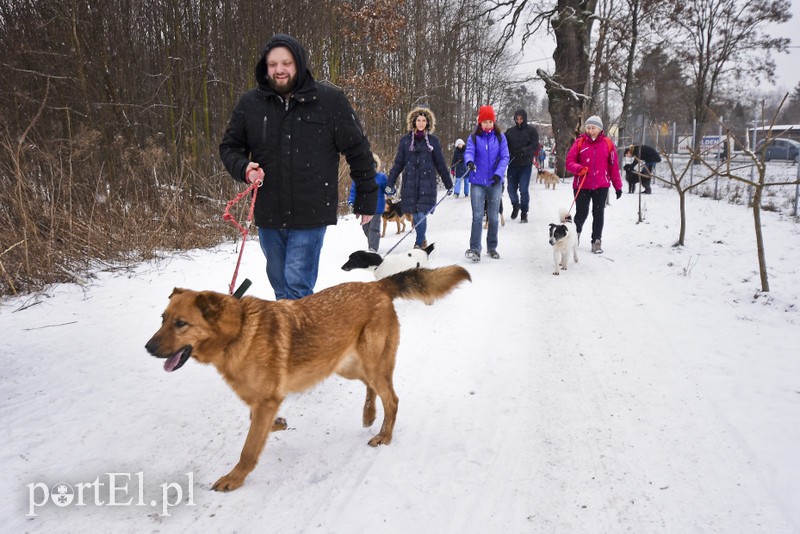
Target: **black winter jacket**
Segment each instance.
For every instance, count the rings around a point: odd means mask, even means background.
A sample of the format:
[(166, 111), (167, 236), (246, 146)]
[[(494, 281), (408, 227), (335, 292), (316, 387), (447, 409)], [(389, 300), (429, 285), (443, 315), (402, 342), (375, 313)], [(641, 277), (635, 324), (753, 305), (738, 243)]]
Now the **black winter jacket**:
[[(348, 100), (342, 91), (329, 84), (316, 82), (308, 70), (305, 50), (293, 37), (278, 34), (267, 44), (256, 67), (257, 87), (245, 93), (236, 105), (219, 148), (223, 165), (234, 178), (244, 182), (244, 171), (251, 160), (259, 163), (265, 174), (264, 183), (258, 192), (254, 214), (256, 226), (267, 228), (309, 228), (337, 224), (339, 154), (344, 154), (350, 169), (350, 177), (356, 184), (355, 214), (374, 214), (377, 200), (377, 188), (372, 154), (365, 133)], [(267, 84), (265, 59), (269, 50), (282, 45), (292, 51), (297, 67), (297, 79), (294, 92), (287, 102)]]
[(627, 150), (631, 152), (633, 156), (647, 163), (656, 163), (661, 162), (661, 158), (659, 152), (653, 147), (646, 145), (632, 145)]
[(522, 127), (515, 124), (506, 130), (505, 134), (508, 146), (510, 159), (508, 167), (522, 167), (532, 165), (534, 156), (539, 147), (539, 137), (538, 130), (534, 127), (527, 124), (527, 114), (524, 109), (520, 109), (515, 112), (515, 117), (519, 115), (523, 117)]

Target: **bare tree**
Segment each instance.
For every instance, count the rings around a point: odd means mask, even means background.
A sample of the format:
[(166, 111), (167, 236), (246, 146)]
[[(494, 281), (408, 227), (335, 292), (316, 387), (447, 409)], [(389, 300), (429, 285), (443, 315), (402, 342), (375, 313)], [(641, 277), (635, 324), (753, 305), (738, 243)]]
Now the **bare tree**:
[[(677, 0), (671, 6), (672, 12), (668, 20), (670, 31), (669, 43), (676, 56), (688, 71), (688, 76), (692, 90), (690, 96), (692, 118), (697, 120), (698, 127), (702, 129), (708, 120), (708, 110), (713, 108), (721, 84), (728, 79), (746, 76), (763, 75), (771, 78), (776, 65), (769, 58), (768, 53), (772, 51), (785, 52), (790, 39), (772, 37), (765, 33), (765, 26), (770, 23), (783, 23), (791, 17), (789, 0), (699, 0), (692, 2)], [(698, 150), (699, 137), (694, 148)]]
[[(536, 72), (544, 80), (550, 107), (549, 111), (553, 119), (553, 127), (559, 154), (566, 154), (580, 128), (583, 117), (591, 104), (589, 95), (590, 65), (589, 58), (590, 36), (596, 0), (558, 0), (555, 15), (549, 20), (556, 38), (556, 48), (553, 55), (555, 66), (554, 72), (550, 74), (540, 69)], [(564, 157), (559, 157), (556, 168), (558, 175), (565, 175)]]
[[(789, 94), (786, 94), (771, 118), (765, 137), (757, 152), (752, 149), (748, 138), (743, 141), (731, 133), (724, 122), (710, 110), (709, 115), (726, 131), (728, 137), (733, 137), (735, 144), (743, 148), (742, 152), (747, 161), (733, 164), (731, 159), (727, 158), (723, 166), (719, 167), (706, 159), (701, 160), (702, 164), (714, 175), (718, 175), (744, 184), (753, 189), (752, 204), (753, 218), (760, 278), (762, 292), (769, 292), (769, 284), (761, 216), (761, 201), (766, 188), (777, 186), (800, 185), (800, 180), (773, 182), (769, 178), (765, 161), (765, 153), (770, 143), (783, 132), (773, 133), (773, 127)], [(755, 176), (751, 176), (751, 169), (755, 169)], [(762, 105), (762, 119), (764, 117)]]
[[(684, 246), (685, 244), (687, 226), (686, 207), (686, 202), (687, 194), (713, 178), (713, 174), (697, 179), (696, 180), (690, 172), (691, 168), (691, 160), (680, 169), (673, 154), (660, 150), (669, 171), (669, 177), (660, 176), (653, 174), (651, 178), (667, 184), (674, 187), (679, 197), (679, 227), (678, 238), (673, 246)], [(703, 159), (702, 154), (692, 153), (693, 157)]]

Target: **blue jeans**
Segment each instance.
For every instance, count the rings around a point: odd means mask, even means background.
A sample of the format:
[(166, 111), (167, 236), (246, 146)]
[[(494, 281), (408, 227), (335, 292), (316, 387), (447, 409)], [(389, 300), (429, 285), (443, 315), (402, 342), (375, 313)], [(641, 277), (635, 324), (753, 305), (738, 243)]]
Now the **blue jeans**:
[(416, 212), (412, 214), (413, 223), (416, 234), (415, 242), (415, 246), (422, 247), (424, 243), (426, 238), (427, 220), (426, 213), (420, 212)]
[(464, 196), (469, 196), (469, 191), (470, 185), (467, 177), (462, 177), (458, 176), (455, 179), (454, 192), (456, 195), (460, 195), (462, 184), (463, 181)]
[(512, 205), (519, 205), (522, 212), (526, 214), (529, 210), (529, 204), (530, 200), (529, 191), (530, 182), (532, 171), (532, 167), (529, 165), (521, 167), (513, 167), (509, 166), (507, 170), (508, 192)]
[(274, 291), (276, 300), (286, 299), (295, 300), (312, 294), (317, 279), (320, 255), (327, 226), (307, 229), (279, 229), (257, 228), (261, 247), (267, 261), (267, 276)]
[(487, 209), (488, 215), (487, 248), (489, 251), (497, 249), (498, 241), (499, 209), (502, 195), (502, 182), (496, 185), (488, 186), (472, 184), (471, 204), (472, 210), (472, 222), (469, 248), (479, 253), (481, 252), (481, 244), (484, 210)]

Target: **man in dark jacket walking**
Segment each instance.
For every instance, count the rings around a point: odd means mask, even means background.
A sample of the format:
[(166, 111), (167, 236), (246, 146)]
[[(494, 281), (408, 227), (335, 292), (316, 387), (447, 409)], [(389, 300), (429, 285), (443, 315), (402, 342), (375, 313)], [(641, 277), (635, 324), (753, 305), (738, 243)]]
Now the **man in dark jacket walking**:
[(536, 128), (527, 124), (527, 112), (523, 109), (518, 109), (515, 113), (514, 118), (515, 126), (506, 130), (505, 134), (511, 159), (507, 170), (508, 192), (513, 208), (511, 218), (516, 219), (517, 215), (521, 213), (520, 221), (524, 224), (528, 222), (527, 216), (530, 202), (529, 189), (533, 160), (539, 145), (539, 134)]
[(267, 260), (267, 274), (277, 299), (299, 299), (312, 293), (317, 279), (320, 254), (327, 225), (336, 224), (338, 201), (338, 166), (340, 153), (345, 155), (356, 190), (353, 209), (363, 224), (368, 223), (375, 212), (377, 196), (373, 158), (366, 135), (347, 98), (341, 90), (329, 84), (316, 82), (308, 68), (306, 51), (298, 41), (288, 35), (277, 34), (267, 43), (255, 68), (257, 87), (245, 93), (236, 104), (219, 148), (222, 162), (234, 179), (247, 183), (263, 182), (256, 201), (254, 216), (261, 246)]

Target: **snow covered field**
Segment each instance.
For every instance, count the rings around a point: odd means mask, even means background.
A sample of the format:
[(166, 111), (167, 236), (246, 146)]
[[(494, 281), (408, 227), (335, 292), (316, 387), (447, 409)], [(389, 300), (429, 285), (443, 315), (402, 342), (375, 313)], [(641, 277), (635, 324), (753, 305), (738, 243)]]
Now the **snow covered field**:
[[(248, 426), (248, 411), (212, 368), (191, 361), (170, 375), (144, 349), (174, 286), (226, 291), (237, 258), (234, 244), (176, 256), (126, 270), (101, 273), (85, 287), (58, 285), (45, 294), (2, 301), (0, 308), (0, 425), (5, 431), (0, 459), (7, 496), (0, 504), (4, 532), (138, 532), (421, 533), (800, 532), (800, 227), (795, 219), (772, 211), (763, 215), (771, 293), (760, 295), (752, 214), (744, 206), (689, 195), (687, 245), (677, 250), (678, 217), (677, 194), (657, 183), (645, 199), (646, 220), (637, 225), (637, 196), (627, 194), (607, 208), (603, 256), (590, 255), (588, 238), (581, 245), (580, 262), (554, 277), (546, 227), (572, 199), (567, 185), (546, 191), (536, 183), (529, 225), (509, 220), (500, 233), (500, 260), (465, 261), (470, 221), (469, 200), (448, 198), (430, 219), (428, 242), (436, 242), (434, 265), (463, 264), (474, 279), (431, 307), (415, 302), (397, 301), (402, 331), (395, 381), (400, 407), (392, 445), (375, 449), (366, 446), (375, 429), (361, 428), (362, 385), (334, 377), (309, 392), (287, 399), (281, 410), (291, 429), (271, 435), (259, 464), (240, 489), (227, 495), (210, 491), (210, 485), (236, 463)], [(366, 273), (339, 270), (349, 254), (367, 242), (351, 217), (327, 231), (318, 288), (371, 277)], [(248, 242), (240, 275), (255, 282), (248, 294), (272, 299), (259, 246)], [(392, 229), (382, 243), (382, 253), (397, 241)], [(411, 236), (398, 249), (413, 246)]]

